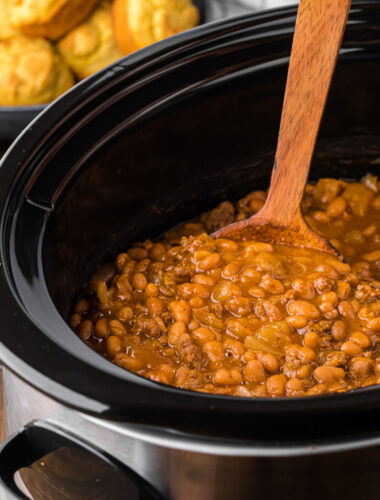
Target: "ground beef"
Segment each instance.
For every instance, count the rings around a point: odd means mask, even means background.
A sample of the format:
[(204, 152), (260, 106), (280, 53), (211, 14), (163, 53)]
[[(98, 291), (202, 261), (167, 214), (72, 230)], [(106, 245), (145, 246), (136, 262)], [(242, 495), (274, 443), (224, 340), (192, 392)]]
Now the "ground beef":
[(180, 263), (175, 266), (174, 271), (176, 276), (180, 278), (190, 278), (192, 275), (194, 270), (192, 265), (188, 263)]
[(323, 294), (328, 292), (332, 290), (332, 286), (333, 286), (332, 282), (329, 278), (321, 277), (314, 280), (314, 288), (319, 292), (317, 293)]
[(131, 332), (135, 334), (140, 334), (142, 333), (147, 335), (150, 337), (156, 337), (160, 335), (161, 329), (157, 321), (153, 318), (146, 317), (142, 316), (139, 316), (134, 319), (132, 327)]
[(180, 355), (181, 357), (181, 361), (188, 367), (196, 370), (200, 370), (206, 367), (207, 362), (200, 348), (195, 345), (191, 343), (190, 344), (186, 344), (182, 346)]
[(219, 206), (212, 210), (203, 214), (201, 217), (201, 222), (205, 227), (208, 232), (211, 233), (225, 226), (234, 222), (235, 218), (235, 212), (234, 207), (230, 201), (224, 201)]

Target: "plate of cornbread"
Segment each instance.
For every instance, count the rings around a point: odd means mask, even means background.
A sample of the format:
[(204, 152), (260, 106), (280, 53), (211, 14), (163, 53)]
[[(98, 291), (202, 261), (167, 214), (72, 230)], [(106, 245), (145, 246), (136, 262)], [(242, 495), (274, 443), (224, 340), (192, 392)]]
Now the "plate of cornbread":
[(77, 83), (119, 59), (150, 44), (194, 27), (204, 20), (204, 2), (200, 0), (0, 0), (0, 144), (12, 140), (43, 108)]

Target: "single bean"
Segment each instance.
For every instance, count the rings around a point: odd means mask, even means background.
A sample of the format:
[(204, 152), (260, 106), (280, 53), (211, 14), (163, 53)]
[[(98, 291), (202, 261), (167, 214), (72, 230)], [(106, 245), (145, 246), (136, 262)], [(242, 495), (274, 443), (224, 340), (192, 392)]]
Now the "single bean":
[(192, 293), (197, 296), (203, 299), (208, 299), (211, 293), (210, 288), (202, 284), (193, 284), (192, 289)]
[(296, 344), (292, 344), (285, 347), (285, 349), (286, 355), (300, 359), (301, 361), (305, 363), (310, 363), (316, 360), (316, 354), (314, 350), (309, 347), (303, 346)]
[(257, 355), (258, 359), (262, 362), (264, 367), (267, 372), (272, 373), (276, 373), (279, 369), (280, 365), (278, 360), (275, 356), (270, 353), (266, 353), (258, 352)]
[(300, 300), (296, 300), (289, 303), (287, 307), (289, 314), (296, 315), (301, 315), (307, 318), (312, 319), (319, 319), (320, 315), (319, 311), (318, 311), (314, 305), (308, 302)]
[(325, 264), (321, 264), (316, 267), (316, 272), (317, 272), (323, 275), (323, 277), (330, 279), (337, 280), (340, 276), (338, 272), (331, 265)]
[(124, 353), (117, 353), (113, 361), (119, 365), (120, 366), (128, 370), (133, 371), (137, 371), (143, 368), (143, 363), (142, 359), (136, 358), (131, 356)]
[(106, 318), (101, 318), (96, 322), (95, 327), (95, 336), (99, 339), (104, 339), (108, 337), (110, 333), (108, 322)]
[(180, 366), (177, 370), (175, 376), (175, 385), (185, 388), (194, 388), (199, 387), (202, 383), (202, 374), (185, 366)]
[(146, 298), (151, 297), (157, 297), (159, 294), (159, 290), (156, 284), (152, 283), (148, 283), (145, 288), (144, 293), (144, 295)]
[(329, 216), (326, 212), (320, 211), (315, 211), (312, 213), (312, 217), (317, 221), (323, 223), (327, 223), (330, 221), (330, 217)]
[(165, 309), (165, 305), (162, 300), (156, 297), (150, 297), (146, 300), (146, 304), (148, 309), (151, 314), (161, 314)]
[(78, 333), (81, 339), (84, 340), (88, 340), (90, 337), (93, 331), (93, 323), (89, 320), (85, 320), (80, 323)]
[(271, 244), (267, 243), (259, 242), (252, 242), (246, 247), (252, 252), (258, 253), (263, 252), (274, 252), (274, 248)]
[(303, 395), (304, 391), (304, 389), (303, 384), (301, 380), (297, 378), (290, 378), (286, 383), (286, 394), (289, 396), (299, 396)]
[(337, 293), (331, 291), (321, 295), (321, 300), (324, 302), (330, 302), (334, 305), (336, 305), (339, 301), (339, 299)]
[(169, 303), (169, 306), (172, 312), (175, 321), (181, 321), (185, 323), (189, 323), (191, 318), (191, 309), (189, 303), (184, 300), (180, 300), (178, 301), (173, 301)]
[(165, 254), (165, 246), (161, 243), (157, 243), (153, 245), (149, 252), (149, 254), (150, 258), (154, 261), (161, 261)]
[(215, 384), (224, 386), (225, 385), (236, 385), (240, 384), (242, 380), (242, 376), (240, 372), (239, 371), (235, 369), (229, 370), (223, 368), (217, 370), (214, 375), (214, 380)]
[(293, 290), (295, 290), (300, 297), (304, 299), (311, 299), (315, 297), (315, 290), (313, 284), (313, 283), (303, 279), (297, 279), (292, 282), (292, 286)]
[[(116, 286), (120, 295), (124, 296), (129, 298), (130, 297), (133, 290), (131, 282), (128, 276), (124, 274), (123, 274), (117, 279)], [(107, 287), (105, 283), (103, 283), (99, 285), (98, 290), (98, 296), (99, 294), (99, 289), (103, 284), (105, 288), (105, 294), (107, 294)]]
[(128, 306), (126, 306), (119, 310), (116, 315), (118, 320), (127, 322), (131, 320), (133, 318), (134, 314), (134, 312), (132, 308)]
[(221, 263), (221, 257), (218, 253), (213, 253), (203, 258), (198, 264), (198, 268), (202, 271), (206, 271), (219, 267)]
[(126, 328), (123, 325), (119, 320), (111, 320), (109, 323), (109, 327), (111, 331), (112, 335), (118, 336), (122, 336), (126, 334), (127, 332)]
[(75, 313), (71, 315), (69, 322), (70, 326), (72, 329), (76, 329), (79, 325), (81, 322), (81, 318), (80, 314), (76, 313)]
[(248, 266), (250, 267), (247, 267), (241, 272), (240, 277), (240, 281), (245, 284), (248, 283), (259, 283), (262, 277), (262, 273), (260, 272), (254, 267)]
[(341, 274), (343, 275), (349, 273), (351, 270), (351, 265), (336, 258), (330, 258), (326, 260), (326, 263), (332, 267)]
[(304, 337), (304, 341), (303, 341), (305, 346), (314, 350), (317, 348), (318, 348), (320, 341), (319, 335), (315, 332), (313, 331), (309, 331)]
[(191, 307), (192, 308), (200, 308), (204, 306), (205, 305), (205, 301), (200, 297), (198, 296), (194, 296), (196, 297), (191, 297), (189, 300), (189, 304)]
[(365, 377), (369, 375), (373, 368), (374, 362), (366, 357), (362, 356), (354, 357), (350, 362), (350, 372), (353, 377), (358, 378)]
[(319, 366), (314, 370), (313, 374), (316, 380), (321, 383), (330, 383), (345, 377), (345, 371), (341, 368), (329, 366)]
[(341, 350), (347, 354), (349, 356), (355, 356), (360, 355), (363, 351), (362, 347), (357, 343), (351, 340), (344, 342), (341, 346)]
[(327, 215), (331, 217), (336, 218), (340, 217), (342, 213), (346, 210), (347, 206), (347, 203), (345, 199), (341, 197), (337, 197), (329, 203), (329, 204), (326, 211)]
[(192, 278), (192, 282), (198, 284), (203, 285), (207, 287), (213, 287), (215, 284), (215, 279), (214, 279), (211, 277), (204, 274), (197, 274)]
[(374, 262), (380, 260), (380, 250), (376, 250), (371, 252), (370, 252), (363, 255), (364, 260), (368, 261), (369, 262)]
[(266, 293), (265, 290), (260, 287), (256, 286), (257, 287), (253, 287), (249, 288), (248, 292), (249, 294), (250, 295), (257, 298), (264, 298), (266, 297)]
[(216, 247), (224, 251), (227, 251), (234, 252), (238, 250), (238, 246), (236, 242), (232, 240), (220, 238), (219, 238), (215, 240)]
[(356, 315), (351, 303), (348, 301), (343, 301), (339, 303), (338, 308), (339, 312), (344, 318), (351, 319), (355, 319)]
[(136, 290), (141, 291), (143, 291), (147, 285), (147, 279), (144, 274), (141, 273), (137, 273), (133, 275), (132, 280), (132, 284)]
[(187, 326), (188, 330), (193, 331), (199, 327), (200, 325), (200, 324), (197, 320), (193, 319), (191, 319)]
[(251, 302), (248, 298), (244, 297), (234, 297), (226, 302), (225, 305), (225, 309), (227, 310), (236, 316), (244, 316), (250, 313), (251, 307)]
[(272, 294), (280, 294), (284, 292), (284, 286), (282, 282), (278, 280), (273, 278), (269, 275), (264, 275), (259, 284), (260, 287), (265, 289), (268, 292)]
[(113, 358), (114, 356), (122, 351), (122, 343), (119, 337), (112, 335), (106, 339), (106, 345), (107, 351), (110, 357)]
[(214, 288), (212, 294), (213, 299), (218, 302), (222, 302), (229, 299), (233, 297), (242, 296), (242, 291), (238, 285), (227, 280), (225, 281), (220, 281)]
[(264, 381), (266, 377), (264, 367), (262, 362), (258, 360), (252, 360), (247, 362), (247, 364), (244, 370), (244, 375), (245, 379), (251, 382), (258, 383)]
[(174, 348), (177, 344), (179, 339), (182, 335), (186, 333), (186, 327), (185, 323), (181, 321), (178, 321), (174, 323), (170, 326), (168, 337), (169, 344)]
[(127, 276), (131, 276), (133, 273), (135, 269), (137, 263), (136, 260), (127, 260), (122, 270), (122, 274)]
[(143, 248), (135, 247), (137, 248), (131, 248), (128, 252), (129, 257), (134, 260), (139, 261), (148, 257), (148, 252)]
[(378, 333), (380, 333), (380, 317), (376, 317), (368, 321), (367, 326), (369, 330)]
[(309, 319), (305, 316), (299, 315), (296, 316), (289, 316), (285, 318), (285, 321), (293, 327), (293, 328), (298, 329), (304, 328), (307, 324)]
[(375, 234), (377, 229), (375, 225), (370, 225), (372, 226), (369, 226), (362, 231), (363, 235), (367, 238), (369, 238)]
[(81, 315), (87, 314), (89, 312), (90, 308), (90, 304), (89, 300), (86, 299), (82, 299), (78, 301), (74, 308), (74, 312), (77, 313)]
[(136, 273), (146, 273), (151, 263), (151, 260), (149, 259), (143, 259), (136, 265), (135, 270)]
[(338, 320), (334, 322), (334, 323), (331, 330), (331, 333), (334, 339), (339, 342), (345, 339), (348, 331), (348, 328), (346, 324), (343, 320)]
[(208, 342), (203, 345), (203, 349), (206, 354), (211, 361), (214, 362), (220, 362), (224, 360), (225, 356), (225, 354), (223, 346), (220, 341), (211, 341), (209, 342)]
[(129, 257), (127, 253), (122, 253), (118, 255), (116, 261), (116, 266), (119, 273), (122, 273), (124, 267)]
[(368, 336), (364, 333), (360, 331), (355, 331), (350, 334), (349, 339), (350, 341), (354, 341), (364, 349), (366, 349), (370, 347), (371, 346), (371, 342)]
[(216, 337), (214, 333), (210, 328), (204, 327), (199, 327), (192, 331), (192, 333), (193, 337), (202, 345), (212, 341), (216, 339)]
[(157, 369), (158, 370), (150, 370), (144, 374), (146, 377), (153, 381), (165, 384), (171, 384), (170, 380), (172, 380), (168, 375), (166, 372), (161, 371)]
[(275, 397), (279, 397), (284, 395), (285, 389), (286, 377), (282, 374), (278, 374), (272, 376), (267, 379), (266, 384), (267, 390), (270, 396)]
[(236, 262), (230, 262), (229, 264), (225, 265), (222, 271), (222, 276), (227, 279), (232, 279), (237, 277), (240, 271), (240, 265)]
[(306, 393), (308, 395), (318, 395), (323, 394), (327, 392), (328, 388), (325, 384), (321, 383), (311, 387)]
[(310, 365), (304, 364), (306, 365), (301, 365), (296, 371), (296, 376), (300, 379), (304, 380), (305, 379), (309, 379), (312, 370)]
[(319, 306), (320, 311), (324, 314), (332, 312), (335, 308), (333, 303), (332, 302), (324, 301), (326, 302), (322, 302)]
[(234, 359), (238, 360), (242, 359), (243, 355), (245, 354), (246, 350), (243, 343), (234, 339), (228, 338), (226, 338), (223, 343), (224, 348), (227, 353), (231, 354)]

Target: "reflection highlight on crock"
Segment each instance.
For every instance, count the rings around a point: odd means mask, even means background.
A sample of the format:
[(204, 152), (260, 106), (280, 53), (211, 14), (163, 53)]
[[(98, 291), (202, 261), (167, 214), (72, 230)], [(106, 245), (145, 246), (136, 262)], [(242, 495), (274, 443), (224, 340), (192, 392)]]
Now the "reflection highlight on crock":
[(288, 0), (237, 0), (237, 3), (239, 3), (247, 7), (261, 9), (278, 8), (286, 5), (293, 4), (297, 3), (297, 0), (290, 1)]
[(283, 7), (290, 5), (294, 5), (298, 3), (298, 0), (290, 1), (292, 0), (206, 0), (206, 20), (214, 20), (226, 17), (244, 14), (248, 12), (257, 11), (265, 9), (269, 9)]
[(219, 0), (220, 3), (223, 3), (238, 6), (236, 7), (241, 7), (253, 9), (264, 9), (277, 8), (298, 3), (298, 0), (292, 0), (294, 1), (288, 0)]
[(130, 500), (138, 500), (140, 496), (138, 489), (129, 479), (112, 467), (98, 458), (83, 450), (70, 446), (64, 446), (34, 462), (30, 467), (23, 467), (15, 474), (15, 481), (20, 490), (28, 498), (32, 500), (62, 500), (66, 499), (85, 500), (120, 500), (124, 498)]

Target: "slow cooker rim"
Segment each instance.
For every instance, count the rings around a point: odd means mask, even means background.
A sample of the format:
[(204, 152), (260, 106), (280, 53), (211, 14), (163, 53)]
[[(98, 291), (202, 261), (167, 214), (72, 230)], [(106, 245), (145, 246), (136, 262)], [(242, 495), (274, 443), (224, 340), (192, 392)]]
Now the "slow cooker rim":
[[(26, 157), (22, 150), (27, 148), (30, 142), (36, 145), (34, 151), (40, 148), (46, 136), (44, 132), (54, 126), (60, 127), (52, 110), (60, 109), (60, 117), (65, 116), (64, 110), (74, 107), (85, 100), (85, 96), (90, 99), (97, 90), (103, 91), (105, 81), (110, 85), (127, 69), (138, 66), (140, 62), (148, 62), (160, 55), (166, 57), (188, 43), (193, 46), (219, 33), (224, 29), (240, 29), (244, 24), (261, 18), (266, 22), (279, 13), (294, 16), (295, 6), (272, 10), (267, 13), (257, 13), (200, 27), (193, 31), (182, 34), (149, 47), (104, 70), (98, 75), (83, 82), (45, 110), (33, 121), (16, 141), (3, 160), (0, 172), (0, 201), (3, 208), (1, 225), (2, 233), (6, 224), (4, 219), (9, 203), (8, 190), (10, 179), (9, 173), (13, 171), (17, 172), (19, 165), (25, 166), (30, 155)], [(205, 400), (204, 411), (218, 411), (217, 406), (231, 414), (231, 400), (235, 401), (232, 413), (251, 410), (255, 407), (253, 414), (282, 413), (297, 411), (301, 409), (309, 414), (321, 409), (325, 410), (324, 404), (327, 400), (328, 411), (346, 410), (363, 404), (370, 405), (379, 402), (379, 388), (365, 388), (339, 395), (335, 395), (288, 399), (278, 399), (258, 398), (253, 400), (201, 394), (190, 391), (183, 391), (151, 382), (152, 387), (162, 389), (167, 394), (172, 393), (175, 399), (181, 396), (198, 403)], [(69, 405), (99, 416), (121, 415), (118, 411), (101, 401), (88, 401), (85, 395), (62, 395), (62, 386), (56, 386), (52, 379), (41, 373), (37, 374), (7, 348), (4, 341), (0, 349), (4, 363), (14, 372), (36, 387), (51, 396)], [(14, 297), (5, 282), (4, 275), (4, 266), (2, 266), (2, 276), (0, 288), (19, 315), (20, 303), (16, 306)], [(355, 0), (354, 6), (376, 5), (372, 1)], [(22, 319), (28, 327), (38, 330), (28, 317)], [(4, 263), (4, 243), (2, 239), (1, 244), (1, 258)], [(44, 126), (38, 131), (38, 125), (45, 120)], [(111, 68), (115, 70), (112, 76), (108, 74)], [(376, 393), (376, 397), (367, 397)]]

